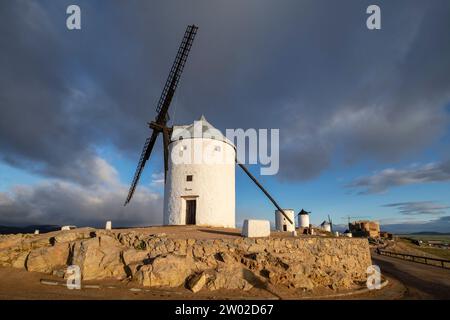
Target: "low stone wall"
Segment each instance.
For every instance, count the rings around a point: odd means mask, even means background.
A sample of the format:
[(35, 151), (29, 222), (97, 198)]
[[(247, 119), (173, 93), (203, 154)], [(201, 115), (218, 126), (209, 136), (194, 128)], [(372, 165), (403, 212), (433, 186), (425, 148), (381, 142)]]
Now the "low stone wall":
[(131, 231), (127, 232), (87, 229), (82, 229), (38, 235), (22, 235), (4, 236), (0, 238), (0, 265), (53, 274), (64, 277), (67, 266), (72, 264), (80, 266), (83, 279), (88, 280), (111, 278), (122, 280), (127, 279), (135, 281), (144, 286), (164, 286), (173, 287), (186, 285), (194, 291), (202, 289), (247, 289), (269, 285), (308, 290), (321, 287), (336, 289), (348, 289), (362, 284), (366, 279), (366, 268), (372, 264), (367, 239), (312, 237), (264, 238), (252, 239), (240, 237), (236, 238), (207, 240), (185, 239), (170, 239), (164, 234), (149, 235)]

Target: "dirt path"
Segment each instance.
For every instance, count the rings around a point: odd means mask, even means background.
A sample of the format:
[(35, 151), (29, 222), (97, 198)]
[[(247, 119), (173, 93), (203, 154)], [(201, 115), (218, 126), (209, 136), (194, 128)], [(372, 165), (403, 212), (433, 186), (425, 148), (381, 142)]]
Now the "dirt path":
[[(232, 290), (223, 290), (209, 291), (205, 290), (194, 294), (186, 288), (151, 288), (151, 290), (145, 290), (133, 283), (111, 280), (91, 281), (83, 282), (81, 290), (71, 290), (62, 285), (50, 285), (41, 283), (42, 279), (49, 282), (54, 282), (65, 283), (62, 279), (57, 277), (35, 272), (30, 272), (12, 268), (0, 267), (0, 300), (52, 300), (56, 299), (69, 300), (93, 300), (100, 299), (139, 300), (194, 299), (278, 299), (278, 297), (266, 290), (252, 289), (248, 291)], [(87, 288), (86, 285), (100, 285), (100, 288)]]
[[(148, 289), (138, 288), (135, 284), (116, 281), (109, 281), (84, 282), (83, 287), (87, 284), (99, 284), (102, 288), (89, 288), (85, 287), (81, 290), (70, 290), (66, 287), (61, 285), (46, 285), (41, 283), (41, 279), (60, 283), (64, 280), (53, 276), (11, 268), (1, 267), (0, 272), (0, 300), (15, 300), (19, 299), (34, 300), (53, 300), (57, 299), (68, 300), (124, 299), (129, 300), (151, 300), (204, 299), (208, 300), (223, 299), (251, 300), (304, 299), (322, 299), (327, 296), (338, 293), (332, 290), (325, 290), (312, 293), (302, 293), (280, 288), (254, 288), (248, 291), (234, 290), (219, 290), (213, 291), (203, 290), (195, 294), (185, 288), (154, 288)], [(402, 297), (405, 289), (399, 282), (389, 278), (390, 282), (386, 288), (363, 293), (332, 298), (328, 296), (327, 300), (342, 299), (398, 299)], [(111, 285), (115, 288), (107, 288)]]
[(407, 288), (403, 299), (450, 299), (450, 270), (432, 266), (416, 263), (394, 258), (374, 254), (372, 257), (373, 263), (380, 266), (382, 274), (394, 278), (402, 283)]

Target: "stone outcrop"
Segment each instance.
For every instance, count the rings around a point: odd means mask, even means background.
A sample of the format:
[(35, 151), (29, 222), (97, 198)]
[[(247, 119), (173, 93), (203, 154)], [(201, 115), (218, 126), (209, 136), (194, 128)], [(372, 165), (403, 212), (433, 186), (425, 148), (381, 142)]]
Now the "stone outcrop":
[(187, 286), (191, 291), (195, 293), (199, 291), (203, 288), (206, 283), (207, 277), (205, 272), (201, 272), (200, 274), (194, 274), (188, 281)]
[(158, 286), (177, 287), (183, 285), (185, 282), (187, 277), (191, 274), (193, 265), (190, 259), (186, 256), (182, 256), (171, 254), (167, 255), (161, 256), (155, 258), (150, 265), (146, 265), (137, 272), (136, 278), (143, 286)]
[(114, 237), (106, 235), (102, 235), (87, 240), (83, 240), (74, 244), (72, 250), (72, 258), (70, 264), (79, 266), (84, 280), (102, 279), (107, 278), (123, 279), (127, 277), (125, 266), (122, 256), (123, 248)]
[(37, 249), (31, 251), (28, 256), (26, 260), (25, 266), (28, 271), (32, 271), (46, 273), (51, 273), (56, 269), (64, 267), (67, 263), (68, 258), (69, 254), (69, 244), (58, 244), (50, 247), (44, 247)]
[(268, 285), (295, 289), (310, 290), (321, 287), (327, 287), (333, 289), (348, 289), (363, 283), (366, 279), (366, 269), (371, 263), (368, 243), (365, 239), (313, 237), (300, 237), (252, 239), (239, 237), (210, 240), (180, 239), (172, 239), (165, 234), (145, 234), (134, 231), (97, 230), (87, 228), (36, 235), (16, 235), (0, 237), (0, 266), (8, 266), (57, 275), (63, 277), (67, 266), (74, 264), (79, 266), (84, 280), (112, 278), (121, 280), (126, 279), (148, 287), (173, 287), (184, 286), (193, 291), (206, 290), (231, 289), (248, 290), (254, 287), (262, 288)]

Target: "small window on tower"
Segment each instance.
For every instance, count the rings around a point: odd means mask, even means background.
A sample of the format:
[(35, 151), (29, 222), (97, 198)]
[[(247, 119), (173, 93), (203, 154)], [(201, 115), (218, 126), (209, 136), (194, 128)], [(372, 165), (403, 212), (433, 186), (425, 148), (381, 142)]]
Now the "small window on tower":
[(221, 152), (219, 151), (221, 150), (220, 146), (215, 146), (215, 151)]
[(187, 175), (186, 177), (186, 181), (193, 181), (193, 175)]

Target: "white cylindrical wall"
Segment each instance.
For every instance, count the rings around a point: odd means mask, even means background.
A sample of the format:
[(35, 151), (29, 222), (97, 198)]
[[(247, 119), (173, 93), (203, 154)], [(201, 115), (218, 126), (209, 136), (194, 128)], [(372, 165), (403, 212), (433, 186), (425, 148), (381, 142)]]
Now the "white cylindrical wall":
[(310, 223), (309, 214), (300, 214), (298, 217), (298, 221), (299, 227), (304, 228), (305, 228), (309, 227)]
[[(192, 138), (174, 141), (169, 144), (169, 166), (165, 186), (164, 225), (186, 225), (186, 200), (196, 200), (196, 225), (235, 228), (235, 148), (227, 142), (206, 138)], [(192, 176), (192, 181), (187, 181), (187, 176)]]
[(331, 232), (331, 224), (327, 223), (326, 222), (323, 226), (323, 230), (329, 232)]
[(294, 231), (295, 229), (295, 215), (294, 210), (290, 209), (283, 209), (286, 215), (290, 218), (293, 223), (290, 223), (284, 216), (281, 211), (277, 210), (276, 209), (275, 214), (276, 230), (283, 231)]

